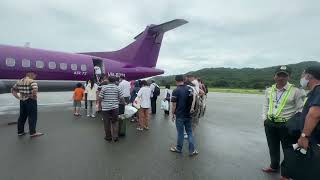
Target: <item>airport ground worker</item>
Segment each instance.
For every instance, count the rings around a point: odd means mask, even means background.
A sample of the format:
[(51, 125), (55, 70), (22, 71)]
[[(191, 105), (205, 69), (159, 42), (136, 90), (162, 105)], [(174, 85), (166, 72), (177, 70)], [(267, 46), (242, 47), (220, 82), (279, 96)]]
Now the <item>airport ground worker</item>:
[[(301, 112), (304, 102), (305, 95), (304, 90), (298, 88), (288, 82), (290, 78), (291, 72), (290, 67), (286, 66), (280, 66), (276, 68), (274, 79), (276, 83), (271, 87), (266, 90), (266, 94), (263, 111), (263, 117), (265, 129), (266, 136), (268, 144), (271, 162), (270, 166), (262, 169), (265, 173), (272, 173), (280, 171), (279, 170), (280, 154), (280, 141), (283, 149), (287, 148), (293, 144), (295, 140), (289, 136), (287, 125), (288, 120), (296, 114), (296, 113)], [(281, 179), (288, 179), (287, 168), (285, 161), (282, 161), (281, 166)]]
[(314, 66), (308, 68), (303, 72), (302, 77), (300, 83), (302, 87), (310, 91), (307, 96), (307, 99), (303, 108), (301, 120), (301, 135), (297, 142), (298, 146), (306, 150), (306, 155), (299, 158), (294, 153), (292, 158), (296, 158), (296, 168), (291, 170), (295, 174), (291, 177), (295, 180), (311, 180), (320, 179), (320, 66)]
[[(19, 101), (20, 99), (20, 113), (17, 125), (18, 132), (18, 136), (23, 136), (26, 134), (24, 128), (27, 118), (28, 120), (30, 137), (37, 137), (43, 135), (43, 133), (37, 132), (36, 133), (37, 117), (37, 100), (38, 86), (36, 82), (33, 80), (36, 78), (36, 74), (32, 72), (28, 72), (25, 77), (17, 82), (13, 87), (11, 91), (15, 98), (16, 97)], [(19, 93), (20, 95), (17, 94)]]

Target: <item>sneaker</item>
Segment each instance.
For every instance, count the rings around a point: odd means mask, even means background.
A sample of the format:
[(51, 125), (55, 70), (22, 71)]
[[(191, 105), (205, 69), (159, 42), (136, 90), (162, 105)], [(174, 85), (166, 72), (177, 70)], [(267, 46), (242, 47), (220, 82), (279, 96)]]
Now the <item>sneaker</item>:
[(90, 117), (90, 115), (87, 115), (87, 117)]
[(32, 138), (37, 137), (44, 135), (43, 133), (38, 132), (36, 133), (35, 133), (29, 136)]
[(91, 115), (92, 119), (93, 118), (97, 117), (95, 115)]
[(24, 133), (19, 133), (18, 136), (20, 137), (26, 135), (25, 131)]
[(146, 130), (147, 130), (151, 129), (148, 127), (143, 128)]
[(178, 147), (173, 146), (175, 147), (171, 147), (170, 150), (172, 152), (179, 153), (183, 153), (176, 148)]
[(191, 156), (195, 156), (199, 154), (200, 153), (196, 150), (193, 151), (193, 152), (188, 155)]

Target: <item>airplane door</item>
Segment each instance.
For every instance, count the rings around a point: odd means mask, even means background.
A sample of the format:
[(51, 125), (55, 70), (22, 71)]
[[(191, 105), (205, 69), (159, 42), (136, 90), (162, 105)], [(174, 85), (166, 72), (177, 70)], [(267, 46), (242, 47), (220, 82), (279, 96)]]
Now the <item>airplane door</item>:
[(91, 60), (93, 61), (93, 67), (97, 66), (100, 67), (102, 74), (105, 74), (106, 72), (105, 66), (103, 62), (103, 60), (99, 59), (95, 59)]

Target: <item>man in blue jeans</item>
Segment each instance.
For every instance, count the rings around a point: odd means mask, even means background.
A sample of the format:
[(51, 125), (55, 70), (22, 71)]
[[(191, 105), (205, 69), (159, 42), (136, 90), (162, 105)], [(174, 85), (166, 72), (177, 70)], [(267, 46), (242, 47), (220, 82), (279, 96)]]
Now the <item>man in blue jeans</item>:
[(192, 108), (194, 103), (193, 92), (192, 88), (189, 87), (184, 84), (184, 78), (182, 75), (178, 75), (175, 77), (177, 88), (173, 91), (172, 96), (172, 102), (173, 122), (176, 121), (176, 125), (178, 136), (177, 145), (173, 147), (170, 148), (170, 151), (178, 153), (182, 153), (183, 144), (184, 138), (184, 128), (188, 135), (189, 147), (189, 154), (190, 156), (194, 156), (198, 154), (198, 151), (195, 149), (193, 133), (192, 132), (192, 122), (191, 113), (193, 108)]

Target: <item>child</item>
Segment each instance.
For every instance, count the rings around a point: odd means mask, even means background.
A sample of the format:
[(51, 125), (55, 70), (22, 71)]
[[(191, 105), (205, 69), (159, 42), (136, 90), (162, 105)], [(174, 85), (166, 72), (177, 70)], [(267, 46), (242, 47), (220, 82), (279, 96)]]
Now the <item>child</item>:
[(74, 101), (74, 115), (76, 116), (80, 116), (81, 100), (83, 99), (84, 95), (84, 89), (82, 88), (82, 84), (80, 83), (78, 83), (74, 91), (73, 99)]

